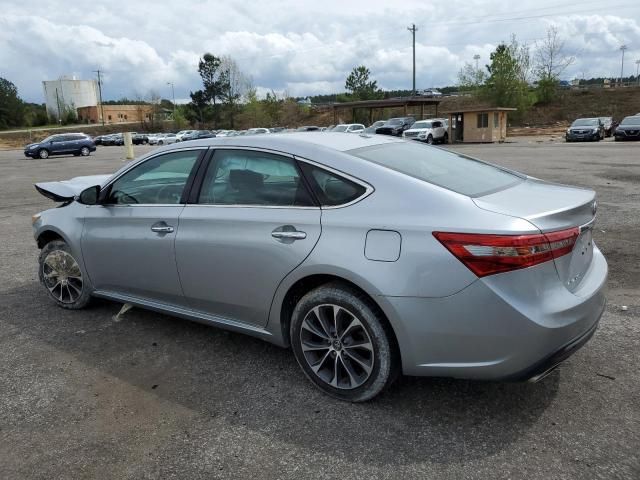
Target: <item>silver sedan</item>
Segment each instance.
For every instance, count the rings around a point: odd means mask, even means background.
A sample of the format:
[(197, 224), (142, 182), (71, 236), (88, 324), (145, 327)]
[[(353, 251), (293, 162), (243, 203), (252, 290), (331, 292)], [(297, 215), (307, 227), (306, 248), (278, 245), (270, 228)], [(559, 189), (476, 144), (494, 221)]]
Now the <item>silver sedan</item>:
[(584, 344), (594, 332), (605, 306), (606, 261), (591, 237), (597, 207), (594, 191), (549, 183), (441, 149), (380, 135), (345, 135), (338, 133), (295, 133), (200, 140), (161, 148), (107, 176), (78, 177), (67, 181), (36, 184), (38, 191), (62, 205), (33, 216), (34, 235), (40, 249), (39, 276), (49, 296), (62, 308), (81, 309), (96, 296), (252, 335), (291, 349), (305, 375), (326, 393), (348, 401), (367, 401), (389, 386), (399, 374), (480, 379), (538, 380)]

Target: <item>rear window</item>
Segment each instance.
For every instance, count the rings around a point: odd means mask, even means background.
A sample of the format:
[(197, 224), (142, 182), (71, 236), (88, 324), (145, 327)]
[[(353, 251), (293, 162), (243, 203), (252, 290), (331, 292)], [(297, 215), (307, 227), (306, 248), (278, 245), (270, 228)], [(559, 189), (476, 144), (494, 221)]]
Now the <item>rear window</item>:
[(427, 182), (464, 195), (475, 197), (480, 196), (509, 187), (523, 181), (523, 177), (489, 164), (441, 149), (408, 142), (397, 142), (356, 149), (346, 152), (353, 155)]

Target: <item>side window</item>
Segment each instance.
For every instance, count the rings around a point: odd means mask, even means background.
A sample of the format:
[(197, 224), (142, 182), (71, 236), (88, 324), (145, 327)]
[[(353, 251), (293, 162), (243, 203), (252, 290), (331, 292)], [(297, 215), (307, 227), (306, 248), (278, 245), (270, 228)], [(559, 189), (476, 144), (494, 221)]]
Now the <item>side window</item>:
[(116, 180), (111, 186), (107, 204), (179, 204), (188, 178), (201, 152), (200, 149), (170, 153), (152, 158), (135, 167)]
[(477, 128), (487, 128), (488, 126), (488, 113), (481, 113), (477, 114)]
[(226, 205), (299, 206), (313, 206), (313, 201), (305, 185), (293, 159), (263, 152), (243, 150), (217, 150), (205, 176), (199, 198), (198, 203), (203, 204)]
[(333, 173), (309, 164), (302, 163), (302, 168), (322, 206), (336, 206), (346, 204), (355, 200), (366, 192), (366, 189), (362, 186)]
[(439, 121), (436, 121), (432, 122), (433, 129), (434, 128), (438, 128), (443, 126), (441, 122)]

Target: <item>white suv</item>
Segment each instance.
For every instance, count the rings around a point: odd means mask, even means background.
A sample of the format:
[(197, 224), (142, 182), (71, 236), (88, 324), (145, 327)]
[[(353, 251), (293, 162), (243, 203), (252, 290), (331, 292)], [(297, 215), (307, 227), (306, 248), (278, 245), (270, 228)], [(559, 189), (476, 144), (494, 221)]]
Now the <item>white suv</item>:
[(444, 119), (430, 119), (417, 121), (407, 130), (403, 132), (403, 138), (423, 141), (429, 144), (438, 143), (448, 143), (448, 120)]
[(334, 132), (357, 133), (363, 133), (365, 128), (363, 124), (338, 124), (329, 131)]

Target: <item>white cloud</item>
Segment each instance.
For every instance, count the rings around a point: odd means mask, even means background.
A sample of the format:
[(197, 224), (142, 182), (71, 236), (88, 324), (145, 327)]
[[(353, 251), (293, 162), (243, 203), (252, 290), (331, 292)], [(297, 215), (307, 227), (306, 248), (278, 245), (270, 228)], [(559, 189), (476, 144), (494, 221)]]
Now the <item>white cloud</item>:
[[(90, 79), (97, 67), (105, 71), (104, 93), (107, 98), (143, 94), (153, 89), (165, 96), (171, 91), (166, 82), (174, 82), (177, 98), (188, 98), (189, 91), (201, 88), (196, 68), (199, 56), (208, 51), (218, 55), (231, 55), (253, 80), (259, 92), (287, 90), (292, 96), (340, 92), (351, 68), (362, 63), (369, 68), (380, 86), (390, 89), (411, 88), (411, 35), (405, 28), (412, 22), (417, 23), (416, 50), (417, 82), (419, 88), (452, 84), (465, 61), (472, 62), (475, 54), (481, 55), (480, 66), (488, 63), (490, 53), (500, 41), (508, 41), (512, 32), (521, 40), (532, 44), (543, 36), (548, 25), (553, 23), (567, 40), (567, 49), (578, 58), (565, 75), (569, 78), (586, 72), (587, 76), (619, 75), (619, 44), (628, 43), (629, 66), (640, 54), (640, 5), (636, 1), (614, 0), (611, 5), (589, 0), (580, 4), (568, 3), (559, 4), (557, 0), (521, 0), (517, 5), (499, 0), (456, 0), (427, 4), (419, 0), (405, 0), (393, 5), (384, 0), (303, 2), (287, 0), (230, 4), (220, 0), (135, 2), (116, 0), (106, 3), (53, 0), (21, 0), (4, 6), (0, 22), (0, 75), (14, 82), (25, 100), (42, 101), (41, 81), (72, 73)], [(612, 6), (627, 4), (625, 9), (617, 10)]]

